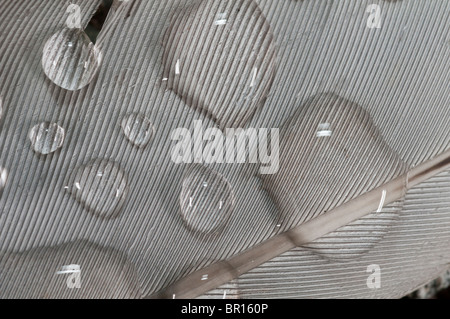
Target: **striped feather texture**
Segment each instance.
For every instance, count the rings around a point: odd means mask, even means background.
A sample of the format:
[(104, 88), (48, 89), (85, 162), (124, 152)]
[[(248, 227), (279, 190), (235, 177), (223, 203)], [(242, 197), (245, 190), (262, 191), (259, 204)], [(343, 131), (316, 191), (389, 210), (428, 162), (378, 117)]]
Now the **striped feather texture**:
[[(236, 195), (233, 213), (219, 236), (201, 238), (186, 228), (180, 213), (179, 197), (183, 178), (190, 165), (175, 165), (171, 160), (171, 133), (178, 127), (192, 129), (194, 120), (202, 120), (205, 127), (218, 125), (207, 112), (198, 112), (164, 83), (165, 66), (164, 59), (167, 50), (176, 51), (182, 47), (167, 47), (166, 32), (175, 26), (172, 17), (195, 3), (189, 0), (133, 1), (125, 11), (114, 9), (103, 28), (97, 42), (101, 44), (101, 65), (89, 84), (76, 91), (68, 91), (58, 86), (47, 77), (41, 65), (45, 43), (65, 27), (68, 2), (53, 0), (31, 1), (0, 1), (0, 96), (2, 108), (0, 123), (0, 167), (8, 170), (0, 200), (0, 265), (10, 265), (7, 261), (36, 250), (74, 243), (80, 251), (84, 246), (78, 240), (85, 240), (92, 245), (123, 254), (135, 271), (140, 294), (103, 294), (92, 286), (95, 282), (84, 281), (90, 297), (147, 296), (160, 292), (195, 271), (253, 248), (282, 232), (277, 225), (279, 213), (274, 202), (263, 188), (255, 164), (216, 164), (209, 167), (225, 177)], [(412, 168), (447, 151), (450, 145), (450, 90), (449, 1), (379, 1), (383, 22), (380, 29), (367, 29), (367, 7), (372, 1), (257, 0), (255, 9), (273, 36), (270, 47), (276, 51), (276, 70), (270, 90), (263, 90), (272, 75), (265, 73), (260, 97), (269, 95), (247, 120), (247, 127), (279, 128), (296, 113), (299, 107), (320, 92), (331, 92), (359, 106), (361, 115), (367, 113), (392, 153), (382, 154), (379, 161), (388, 155)], [(380, 241), (363, 256), (336, 264), (304, 248), (296, 248), (238, 277), (239, 297), (400, 297), (448, 267), (448, 173), (436, 177), (408, 192), (398, 219)], [(74, 169), (97, 159), (118, 162), (127, 175), (128, 196), (116, 218), (105, 219), (91, 213), (65, 190), (66, 180)], [(54, 153), (42, 157), (32, 150), (28, 137), (29, 129), (44, 121), (57, 123), (67, 132), (62, 147)], [(119, 125), (126, 115), (135, 112), (145, 114), (155, 126), (154, 139), (144, 148), (136, 148), (124, 135)], [(31, 279), (27, 282), (10, 274), (11, 267), (0, 269), (0, 282), (8, 282), (8, 289), (0, 292), (1, 297), (17, 296), (16, 290), (26, 285), (20, 297), (41, 296), (41, 286)], [(382, 289), (375, 291), (368, 290), (366, 268), (369, 263), (378, 263), (382, 269)], [(80, 6), (82, 27), (86, 26), (101, 1), (71, 1)], [(80, 267), (96, 267), (88, 261), (102, 254), (97, 249), (86, 249)], [(64, 265), (77, 263), (63, 256), (57, 263), (43, 267), (52, 274)], [(310, 203), (323, 201), (324, 194), (304, 192), (303, 197)], [(23, 275), (32, 263), (28, 256), (13, 269)], [(259, 42), (242, 36), (235, 45), (244, 49)], [(372, 188), (376, 183), (353, 187), (355, 194)], [(70, 296), (59, 285), (51, 296)], [(349, 117), (350, 127), (358, 127), (361, 122)], [(192, 19), (192, 11), (184, 10), (183, 20)], [(322, 202), (332, 206), (340, 198)], [(248, 67), (241, 84), (249, 80)], [(114, 269), (120, 269), (122, 263), (111, 263)], [(204, 51), (215, 59), (214, 50)], [(235, 63), (231, 53), (227, 61)], [(195, 81), (188, 86), (198, 87)]]

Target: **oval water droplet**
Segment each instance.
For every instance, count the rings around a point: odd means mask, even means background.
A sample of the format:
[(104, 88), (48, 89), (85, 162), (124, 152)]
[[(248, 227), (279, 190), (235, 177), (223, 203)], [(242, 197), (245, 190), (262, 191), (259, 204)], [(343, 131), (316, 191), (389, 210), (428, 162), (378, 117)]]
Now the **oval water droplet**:
[(154, 134), (154, 128), (152, 124), (149, 119), (142, 114), (138, 113), (131, 113), (122, 119), (121, 126), (125, 136), (131, 143), (139, 147), (145, 147), (152, 138)]
[(100, 51), (90, 40), (84, 31), (80, 29), (73, 29), (65, 28), (52, 36), (44, 45), (42, 61), (43, 70), (48, 78), (57, 85), (65, 89), (73, 91), (78, 90), (90, 83), (98, 72), (102, 56)]
[(6, 169), (0, 166), (0, 195), (6, 184), (8, 176), (8, 173)]
[(108, 160), (97, 159), (90, 162), (86, 165), (80, 167), (73, 172), (69, 179), (69, 183), (66, 189), (71, 193), (73, 197), (83, 205), (90, 211), (102, 217), (107, 218), (115, 217), (121, 209), (124, 203), (128, 193), (128, 189), (127, 176), (124, 170), (120, 167), (118, 163)]
[(257, 108), (263, 104), (269, 93), (276, 73), (276, 46), (271, 27), (255, 0), (210, 0), (208, 1), (194, 1), (191, 7), (184, 11), (175, 13), (174, 17), (165, 34), (163, 58), (164, 71), (163, 78), (167, 78), (167, 86), (187, 103), (192, 108), (204, 111), (217, 121), (221, 128), (242, 127), (250, 118)]
[(54, 152), (61, 147), (64, 141), (65, 135), (64, 129), (55, 123), (43, 122), (36, 125), (31, 129), (29, 133), (29, 137), (33, 150), (36, 152), (46, 155)]
[(202, 166), (194, 166), (187, 174), (182, 183), (182, 189), (179, 200), (180, 200), (181, 214), (185, 223), (188, 228), (201, 233), (210, 234), (215, 232), (224, 227), (230, 216), (234, 208), (235, 202), (233, 189), (227, 180), (220, 174), (212, 170)]
[[(280, 226), (278, 231), (285, 231), (315, 218), (405, 173), (408, 167), (386, 142), (373, 121), (369, 112), (358, 104), (333, 93), (321, 93), (312, 97), (302, 104), (282, 126), (282, 135), (280, 140), (279, 169), (278, 173), (262, 175), (263, 184), (278, 208), (279, 219), (276, 221)], [(368, 251), (382, 239), (401, 212), (402, 206), (397, 204), (396, 207), (369, 214), (332, 232), (304, 245), (329, 259), (340, 260), (355, 258)]]

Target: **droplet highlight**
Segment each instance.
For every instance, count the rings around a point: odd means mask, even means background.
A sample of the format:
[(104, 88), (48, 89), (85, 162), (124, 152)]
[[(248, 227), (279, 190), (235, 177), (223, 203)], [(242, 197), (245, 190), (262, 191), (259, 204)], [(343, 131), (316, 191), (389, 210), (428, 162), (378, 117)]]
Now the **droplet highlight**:
[(138, 113), (132, 113), (123, 118), (121, 123), (121, 127), (125, 136), (130, 142), (138, 147), (142, 148), (146, 146), (153, 137), (155, 132), (154, 127), (149, 119), (142, 114)]
[(30, 130), (29, 134), (29, 138), (31, 142), (32, 147), (35, 152), (45, 155), (49, 154), (54, 152), (62, 146), (64, 141), (65, 135), (65, 131), (62, 127), (55, 123), (45, 122), (36, 125)]
[(73, 172), (70, 176), (68, 186), (65, 187), (77, 201), (81, 203), (87, 210), (103, 218), (112, 218), (117, 216), (121, 209), (127, 197), (128, 189), (127, 175), (124, 170), (120, 167), (118, 163), (108, 160), (97, 159), (90, 162), (86, 165), (80, 167)]
[(43, 51), (42, 64), (44, 72), (49, 79), (57, 85), (67, 90), (74, 91), (81, 89), (91, 82), (98, 72), (101, 62), (102, 55), (99, 49), (90, 40), (86, 33), (81, 29), (73, 29), (65, 28), (55, 34), (45, 43)]
[(182, 188), (179, 200), (180, 200), (181, 216), (187, 227), (191, 230), (205, 234), (210, 234), (218, 231), (224, 227), (231, 215), (235, 205), (235, 198), (233, 189), (227, 180), (220, 174), (208, 168), (201, 166), (195, 166), (189, 170), (182, 183)]
[(8, 171), (4, 168), (0, 166), (0, 195), (6, 185), (7, 180), (8, 176)]

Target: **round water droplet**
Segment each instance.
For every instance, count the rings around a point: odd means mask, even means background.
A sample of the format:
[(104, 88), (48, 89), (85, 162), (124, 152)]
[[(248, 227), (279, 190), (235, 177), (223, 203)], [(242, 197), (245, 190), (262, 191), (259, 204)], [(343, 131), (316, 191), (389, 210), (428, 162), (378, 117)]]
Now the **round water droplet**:
[(0, 193), (3, 190), (6, 184), (8, 176), (8, 173), (6, 169), (0, 166)]
[(90, 40), (83, 30), (79, 29), (73, 29), (65, 28), (55, 34), (45, 43), (43, 51), (42, 64), (45, 73), (49, 79), (57, 85), (65, 89), (73, 91), (78, 90), (82, 88), (91, 82), (97, 73), (101, 62), (101, 52)]
[(123, 118), (121, 125), (123, 131), (126, 137), (130, 142), (139, 147), (145, 147), (152, 138), (154, 134), (154, 128), (152, 124), (149, 119), (142, 114), (138, 113), (132, 113)]
[(126, 174), (117, 163), (107, 160), (102, 160), (98, 159), (90, 162), (87, 165), (79, 167), (69, 178), (69, 184), (66, 188), (72, 195), (77, 200), (89, 210), (101, 217), (109, 218), (114, 217), (120, 210), (124, 203), (128, 193), (127, 177)]
[(64, 129), (55, 123), (44, 122), (34, 126), (29, 133), (29, 138), (31, 142), (32, 147), (35, 151), (44, 155), (49, 154), (54, 152), (61, 147), (64, 141), (65, 135)]
[(206, 234), (212, 233), (223, 227), (229, 219), (234, 208), (235, 199), (233, 190), (230, 184), (222, 175), (203, 166), (195, 166), (189, 171), (182, 184), (182, 190), (180, 196), (181, 215), (187, 227), (192, 230)]

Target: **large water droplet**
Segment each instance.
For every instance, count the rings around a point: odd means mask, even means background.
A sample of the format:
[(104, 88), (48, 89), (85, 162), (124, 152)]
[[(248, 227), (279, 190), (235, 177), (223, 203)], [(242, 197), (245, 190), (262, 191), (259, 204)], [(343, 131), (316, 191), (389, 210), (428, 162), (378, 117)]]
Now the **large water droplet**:
[[(279, 218), (276, 222), (280, 225), (279, 230), (286, 230), (313, 219), (405, 173), (407, 166), (398, 154), (394, 152), (386, 142), (373, 121), (369, 112), (358, 104), (332, 93), (321, 93), (310, 98), (293, 113), (290, 119), (283, 124), (280, 142), (279, 171), (275, 174), (262, 175), (264, 186), (278, 207)], [(306, 245), (327, 258), (336, 259), (354, 258), (367, 251), (380, 241), (401, 211), (401, 205), (366, 215), (365, 217), (338, 229)]]
[(218, 230), (224, 226), (228, 220), (234, 208), (234, 193), (229, 183), (222, 175), (203, 166), (194, 166), (188, 173), (183, 182), (180, 197), (181, 215), (188, 228), (205, 234), (209, 234)]
[(32, 147), (35, 151), (44, 155), (49, 154), (54, 152), (61, 147), (64, 141), (65, 135), (64, 129), (55, 123), (44, 122), (34, 126), (29, 133), (29, 138), (31, 142)]
[[(0, 299), (14, 299), (18, 298), (35, 299), (97, 299), (118, 298), (122, 299), (135, 298), (142, 298), (139, 287), (138, 277), (134, 266), (125, 254), (114, 248), (103, 246), (84, 240), (77, 240), (55, 246), (42, 246), (18, 252), (0, 252), (1, 279)], [(81, 288), (77, 289), (76, 283), (81, 284)], [(71, 268), (81, 272), (70, 272)], [(23, 280), (27, 285), (20, 284)]]
[(255, 0), (210, 0), (196, 2), (187, 10), (176, 13), (165, 35), (163, 59), (164, 69), (163, 78), (167, 79), (168, 87), (183, 99), (192, 108), (200, 109), (214, 118), (222, 128), (233, 127), (242, 127), (249, 119), (257, 108), (263, 104), (269, 93), (276, 71), (276, 50), (274, 38), (270, 25)]
[(138, 113), (131, 113), (122, 119), (121, 126), (125, 135), (130, 142), (139, 147), (145, 147), (154, 135), (154, 128), (152, 124), (149, 119), (142, 114)]
[(83, 30), (79, 29), (73, 29), (65, 28), (55, 34), (46, 42), (43, 50), (42, 65), (45, 73), (49, 79), (57, 85), (68, 90), (74, 91), (82, 88), (91, 82), (97, 73), (100, 65), (102, 56), (100, 51), (90, 40)]
[(69, 183), (66, 187), (75, 199), (84, 205), (90, 211), (97, 214), (101, 217), (110, 218), (117, 215), (124, 203), (128, 193), (127, 177), (125, 172), (121, 168), (118, 163), (107, 160), (102, 160), (98, 159), (90, 162), (87, 165), (79, 167), (69, 178)]

